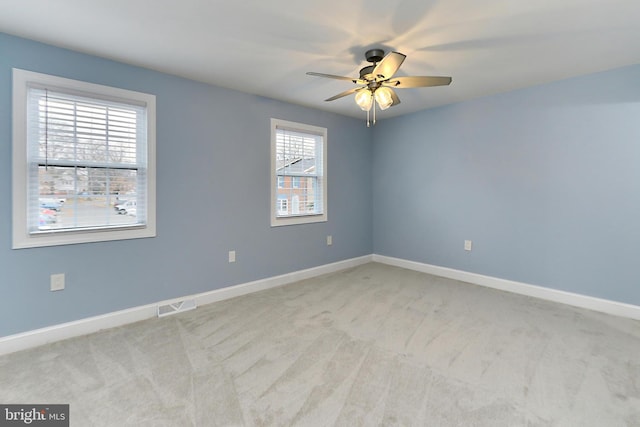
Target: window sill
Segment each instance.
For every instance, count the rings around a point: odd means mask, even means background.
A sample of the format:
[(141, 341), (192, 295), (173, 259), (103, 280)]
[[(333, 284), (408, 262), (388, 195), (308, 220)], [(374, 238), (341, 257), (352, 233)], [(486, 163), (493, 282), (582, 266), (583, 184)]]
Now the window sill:
[(271, 222), (271, 227), (294, 225), (314, 223), (323, 222), (327, 222), (327, 215), (325, 212), (324, 214), (312, 215), (302, 215), (283, 217), (272, 217)]
[(70, 231), (40, 232), (32, 234), (26, 233), (14, 233), (13, 240), (13, 249), (17, 249), (41, 247), (108, 241), (119, 240), (123, 240), (156, 237), (156, 232), (155, 227), (147, 226), (137, 226), (117, 230), (113, 229), (99, 229), (88, 231), (85, 230), (81, 231), (76, 230)]

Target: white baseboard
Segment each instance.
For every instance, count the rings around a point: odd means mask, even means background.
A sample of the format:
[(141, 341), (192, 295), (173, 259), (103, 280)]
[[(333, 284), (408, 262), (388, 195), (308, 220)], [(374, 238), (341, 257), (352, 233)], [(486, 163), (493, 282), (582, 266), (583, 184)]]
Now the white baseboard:
[(227, 287), (193, 295), (173, 299), (105, 314), (4, 337), (0, 337), (0, 355), (6, 354), (35, 347), (49, 343), (96, 332), (100, 330), (116, 327), (155, 317), (158, 313), (157, 309), (158, 305), (170, 304), (177, 301), (193, 298), (198, 306), (204, 305), (279, 286), (368, 263), (372, 261), (372, 255), (368, 255), (346, 260), (246, 283)]
[(632, 305), (549, 288), (473, 273), (396, 258), (374, 254), (372, 257), (373, 261), (439, 276), (491, 288), (569, 305), (622, 317), (640, 320), (640, 306)]
[(158, 306), (186, 299), (194, 299), (198, 306), (204, 305), (276, 287), (357, 266), (373, 261), (478, 285), (578, 307), (623, 317), (640, 320), (640, 306), (633, 305), (532, 285), (463, 271), (385, 256), (373, 254), (259, 280), (197, 294), (137, 307), (21, 333), (0, 338), (0, 355), (6, 354), (35, 347), (49, 343), (75, 337), (156, 317)]

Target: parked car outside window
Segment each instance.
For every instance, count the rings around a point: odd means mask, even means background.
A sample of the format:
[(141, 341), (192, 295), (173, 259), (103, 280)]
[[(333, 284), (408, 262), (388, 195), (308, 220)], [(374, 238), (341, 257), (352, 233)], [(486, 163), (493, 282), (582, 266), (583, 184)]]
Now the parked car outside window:
[(135, 215), (137, 207), (137, 204), (135, 200), (129, 200), (125, 202), (120, 204), (115, 205), (114, 209), (115, 209), (118, 214), (123, 215)]
[(40, 208), (42, 208), (52, 210), (57, 212), (61, 210), (63, 203), (60, 203), (62, 199), (40, 198), (39, 200), (39, 204)]

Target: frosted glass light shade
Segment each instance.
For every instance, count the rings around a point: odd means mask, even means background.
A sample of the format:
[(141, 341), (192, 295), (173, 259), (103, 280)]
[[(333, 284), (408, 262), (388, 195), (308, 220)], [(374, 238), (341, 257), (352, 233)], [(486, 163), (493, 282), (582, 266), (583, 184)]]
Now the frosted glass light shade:
[(385, 110), (390, 107), (393, 103), (392, 94), (390, 89), (386, 87), (379, 87), (375, 92), (375, 99), (381, 110)]
[(359, 90), (355, 96), (355, 100), (359, 107), (364, 111), (368, 111), (371, 109), (373, 102), (373, 98), (370, 90)]

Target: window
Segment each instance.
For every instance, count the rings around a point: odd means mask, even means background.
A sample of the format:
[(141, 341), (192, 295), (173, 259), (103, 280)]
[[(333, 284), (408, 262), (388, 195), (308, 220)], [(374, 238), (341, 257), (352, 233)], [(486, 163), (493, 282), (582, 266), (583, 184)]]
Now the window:
[(323, 128), (275, 119), (271, 119), (271, 226), (277, 226), (327, 221), (326, 155), (327, 151), (327, 129)]
[(151, 95), (15, 69), (13, 69), (13, 248), (22, 248), (147, 237), (155, 237), (155, 97)]
[(285, 198), (278, 198), (277, 203), (278, 215), (287, 215), (288, 213), (288, 200)]

